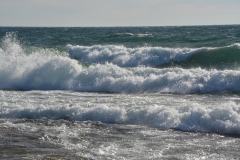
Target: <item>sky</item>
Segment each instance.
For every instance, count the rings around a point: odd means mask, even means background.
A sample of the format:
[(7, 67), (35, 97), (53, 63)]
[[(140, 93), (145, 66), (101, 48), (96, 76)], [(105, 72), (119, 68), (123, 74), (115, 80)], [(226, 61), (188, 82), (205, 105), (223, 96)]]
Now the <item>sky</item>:
[(100, 26), (173, 26), (196, 25), (217, 25), (236, 24), (240, 24), (240, 0), (0, 0), (0, 26), (35, 26), (58, 27), (77, 27)]

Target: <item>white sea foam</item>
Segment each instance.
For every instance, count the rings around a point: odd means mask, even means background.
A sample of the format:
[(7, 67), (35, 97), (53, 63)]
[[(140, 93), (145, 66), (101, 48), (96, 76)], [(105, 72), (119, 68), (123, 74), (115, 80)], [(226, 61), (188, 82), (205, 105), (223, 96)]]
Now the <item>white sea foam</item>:
[[(98, 64), (92, 65), (88, 68), (84, 67), (75, 60), (60, 54), (58, 50), (50, 49), (44, 49), (40, 48), (27, 55), (25, 51), (15, 38), (10, 35), (4, 39), (0, 56), (0, 89), (39, 90), (65, 90), (103, 92), (144, 93), (142, 92), (153, 93), (157, 92), (166, 93), (204, 93), (227, 92), (240, 92), (240, 87), (239, 83), (240, 77), (240, 71), (236, 70), (207, 70), (199, 68), (184, 69), (180, 68), (166, 68), (162, 69), (140, 66), (133, 68), (122, 68), (118, 66), (129, 64), (132, 65), (145, 60), (142, 59), (146, 58), (146, 61), (158, 61), (159, 57), (152, 59), (143, 55), (146, 51), (146, 56), (151, 52), (159, 52), (159, 48), (143, 48), (131, 49), (123, 47), (112, 46), (102, 47), (104, 46), (83, 47), (85, 51), (76, 53), (82, 53), (86, 59), (97, 59), (97, 62), (101, 62), (104, 64)], [(174, 50), (174, 53), (164, 51), (163, 55), (169, 57), (162, 61), (168, 61), (172, 57), (178, 59), (184, 58), (189, 54), (194, 53), (187, 49), (186, 53), (182, 50), (178, 51)], [(109, 59), (109, 53), (113, 58), (110, 63), (105, 63), (106, 59)], [(82, 47), (76, 45), (77, 50)], [(103, 49), (102, 54), (98, 51)], [(88, 51), (93, 49), (93, 52)], [(154, 57), (153, 54), (149, 56)], [(184, 54), (178, 54), (182, 52)], [(114, 62), (119, 64), (113, 64)]]
[[(21, 54), (15, 54), (14, 56), (7, 54), (1, 54), (0, 80), (1, 80), (0, 89), (17, 89), (30, 90), (34, 89), (43, 90), (62, 89), (67, 90), (84, 91), (107, 92), (124, 92), (128, 93), (149, 92), (190, 93), (203, 93), (222, 92), (226, 91), (233, 92), (239, 92), (240, 90), (239, 82), (240, 78), (240, 71), (234, 70), (222, 70), (224, 71), (212, 70), (208, 71), (200, 68), (185, 69), (177, 68), (171, 68), (159, 69), (146, 67), (126, 68), (122, 68), (116, 65), (110, 63), (93, 65), (88, 68), (84, 68), (74, 60), (67, 57), (50, 54), (53, 51), (40, 50), (40, 51), (29, 55)], [(49, 52), (49, 55), (42, 53), (44, 52)]]
[[(73, 121), (94, 121), (111, 124), (126, 124), (143, 125), (155, 128), (166, 129), (176, 129), (186, 131), (211, 132), (225, 134), (240, 134), (240, 107), (238, 103), (228, 99), (224, 100), (224, 97), (215, 97), (216, 101), (212, 102), (205, 98), (199, 97), (201, 101), (196, 103), (196, 97), (192, 100), (187, 97), (181, 97), (179, 98), (173, 95), (163, 97), (159, 96), (155, 96), (151, 97), (151, 95), (138, 97), (129, 95), (106, 95), (105, 96), (91, 94), (73, 95), (67, 98), (63, 93), (50, 93), (44, 92), (38, 95), (36, 94), (29, 98), (25, 95), (19, 95), (15, 97), (11, 95), (14, 99), (10, 100), (5, 100), (4, 104), (0, 102), (0, 118), (15, 118), (38, 119), (67, 119)], [(1, 93), (1, 99), (5, 99), (10, 96), (3, 96)], [(62, 102), (61, 99), (69, 100)], [(113, 98), (110, 103), (109, 98)], [(29, 92), (25, 94), (31, 95)], [(39, 95), (43, 100), (39, 99)], [(64, 96), (58, 96), (62, 94)], [(15, 101), (19, 103), (14, 103)]]
[(184, 60), (188, 57), (201, 51), (208, 48), (198, 48), (194, 49), (188, 48), (174, 48), (152, 47), (146, 47), (132, 48), (128, 48), (123, 46), (109, 45), (106, 46), (98, 45), (87, 47), (89, 46), (78, 46), (80, 45), (74, 46), (69, 44), (66, 47), (69, 52), (70, 57), (77, 59), (82, 62), (98, 63), (102, 63), (102, 64), (107, 62), (115, 64), (122, 67), (135, 67), (140, 65), (149, 66), (156, 66), (173, 61), (180, 61)]
[(144, 33), (140, 34), (141, 33), (137, 34), (135, 34), (126, 32), (124, 33), (117, 33), (112, 35), (122, 35), (120, 36), (125, 35), (133, 37), (152, 37), (152, 34), (148, 33)]

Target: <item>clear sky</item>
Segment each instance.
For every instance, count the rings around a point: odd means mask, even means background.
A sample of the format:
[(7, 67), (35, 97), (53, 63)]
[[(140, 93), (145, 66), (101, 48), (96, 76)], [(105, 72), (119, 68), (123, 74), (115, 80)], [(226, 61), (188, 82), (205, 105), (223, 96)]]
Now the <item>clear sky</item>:
[(0, 0), (0, 26), (74, 26), (78, 27), (85, 26), (168, 26), (191, 25), (211, 25), (234, 24), (240, 24), (240, 0)]

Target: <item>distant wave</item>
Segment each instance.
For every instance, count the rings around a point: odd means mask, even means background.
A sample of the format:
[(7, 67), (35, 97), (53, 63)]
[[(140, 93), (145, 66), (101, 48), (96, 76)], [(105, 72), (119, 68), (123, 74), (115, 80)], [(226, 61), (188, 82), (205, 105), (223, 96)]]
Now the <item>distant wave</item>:
[(109, 34), (108, 37), (124, 36), (137, 37), (152, 37), (152, 34), (150, 33), (143, 33), (139, 34), (141, 33), (137, 34), (125, 32), (123, 33), (117, 33)]
[(122, 67), (135, 67), (140, 65), (149, 66), (156, 66), (167, 63), (173, 61), (182, 61), (184, 60), (191, 55), (196, 53), (199, 52), (205, 48), (199, 48), (201, 49), (179, 48), (173, 48), (151, 47), (128, 48), (127, 48), (123, 46), (117, 46), (111, 45), (103, 46), (99, 45), (93, 46), (88, 47), (88, 46), (78, 46), (67, 45), (66, 47), (69, 53), (70, 57), (77, 59), (82, 62), (98, 63), (102, 63), (102, 64), (107, 62), (115, 64)]
[(188, 68), (199, 67), (209, 69), (236, 69), (238, 70), (240, 66), (240, 46), (239, 42), (228, 46), (204, 49), (197, 53), (198, 54), (193, 54), (182, 61), (172, 61), (168, 63), (162, 64), (164, 65), (159, 65), (159, 67), (179, 67)]
[(79, 60), (80, 62), (99, 63), (103, 64), (107, 62), (110, 63), (115, 64), (121, 67), (134, 67), (142, 65), (144, 66), (159, 67), (180, 67), (189, 68), (193, 67), (212, 68), (219, 68), (236, 67), (236, 64), (240, 63), (240, 48), (238, 43), (232, 45), (223, 47), (216, 47), (188, 48), (174, 48), (152, 47), (147, 47), (129, 48), (122, 46), (108, 45), (104, 46), (100, 45), (90, 46), (78, 46), (67, 45), (66, 47), (69, 53), (70, 57)]

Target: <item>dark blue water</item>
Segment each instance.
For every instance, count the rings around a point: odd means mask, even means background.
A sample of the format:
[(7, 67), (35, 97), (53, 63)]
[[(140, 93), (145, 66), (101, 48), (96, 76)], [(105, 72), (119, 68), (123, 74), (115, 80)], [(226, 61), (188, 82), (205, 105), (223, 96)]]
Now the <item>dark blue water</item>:
[(104, 27), (70, 28), (72, 27), (64, 28), (41, 28), (11, 27), (1, 27), (0, 32), (0, 37), (4, 37), (7, 32), (16, 32), (19, 38), (24, 44), (32, 46), (49, 47), (64, 46), (68, 44), (77, 45), (89, 46), (96, 45), (123, 45), (127, 47), (139, 47), (147, 45), (149, 46), (168, 47), (172, 48), (181, 47), (197, 48), (204, 47), (218, 47), (227, 46), (239, 42), (240, 38), (240, 29), (239, 25), (227, 26), (194, 26), (172, 27)]

